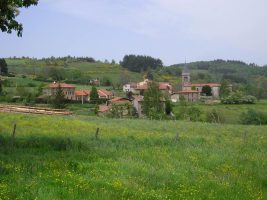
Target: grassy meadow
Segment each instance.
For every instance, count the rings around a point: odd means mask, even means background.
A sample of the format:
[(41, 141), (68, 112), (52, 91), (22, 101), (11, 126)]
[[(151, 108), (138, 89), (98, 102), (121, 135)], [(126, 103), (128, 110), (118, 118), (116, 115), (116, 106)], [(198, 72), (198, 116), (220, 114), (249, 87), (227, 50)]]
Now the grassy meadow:
[[(113, 119), (77, 116), (47, 116), (0, 113), (0, 199), (123, 199), (245, 199), (267, 199), (267, 137), (266, 126), (218, 125), (220, 124), (194, 123), (179, 121), (157, 121), (143, 120)], [(17, 125), (16, 138), (14, 146), (11, 145), (10, 136), (12, 132), (12, 125), (15, 121)], [(99, 139), (95, 139), (95, 130), (100, 127)]]
[[(226, 104), (215, 104), (207, 105), (203, 103), (201, 103), (189, 104), (188, 107), (192, 107), (192, 106), (197, 108), (201, 111), (201, 115), (200, 118), (204, 120), (207, 113), (213, 111), (211, 110), (216, 110), (220, 115), (222, 118), (222, 122), (220, 123), (231, 124), (240, 124), (240, 116), (249, 109), (252, 109), (258, 112), (261, 112), (267, 114), (267, 100), (261, 100), (254, 104), (241, 104), (237, 105), (237, 104), (232, 105)], [(174, 105), (173, 109), (175, 114), (178, 114), (184, 106), (183, 106), (178, 103)]]

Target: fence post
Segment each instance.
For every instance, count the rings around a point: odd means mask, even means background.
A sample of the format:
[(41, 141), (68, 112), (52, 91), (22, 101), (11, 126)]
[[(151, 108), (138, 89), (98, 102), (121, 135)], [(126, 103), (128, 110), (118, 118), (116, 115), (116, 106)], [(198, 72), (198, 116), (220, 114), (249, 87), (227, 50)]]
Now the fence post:
[(99, 128), (97, 128), (96, 130), (95, 137), (97, 141), (99, 138)]
[(16, 123), (14, 123), (13, 130), (11, 138), (11, 145), (14, 146), (15, 142), (16, 131), (16, 127), (17, 127)]

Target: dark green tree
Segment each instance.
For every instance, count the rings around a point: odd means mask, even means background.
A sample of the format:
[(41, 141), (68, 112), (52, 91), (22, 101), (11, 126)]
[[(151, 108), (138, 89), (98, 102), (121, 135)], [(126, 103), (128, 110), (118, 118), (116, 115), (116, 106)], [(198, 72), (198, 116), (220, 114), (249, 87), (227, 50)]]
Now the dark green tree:
[(19, 9), (24, 7), (26, 8), (32, 5), (36, 5), (38, 4), (38, 0), (1, 0), (0, 3), (0, 28), (2, 32), (12, 33), (12, 30), (17, 31), (17, 35), (20, 37), (22, 36), (23, 26), (22, 24), (16, 21), (16, 17), (19, 15), (20, 11)]
[(162, 68), (163, 66), (162, 60), (154, 58), (150, 56), (132, 55), (126, 55), (125, 57), (124, 55), (123, 61), (120, 63), (122, 67), (126, 68), (131, 71), (138, 72), (147, 71), (149, 68), (155, 70), (153, 69)]
[(0, 74), (3, 74), (4, 75), (8, 73), (8, 67), (6, 62), (5, 59), (0, 59)]
[(172, 108), (173, 110), (172, 104), (170, 100), (167, 100), (165, 103), (165, 111), (167, 115), (170, 115), (172, 112)]
[(228, 81), (224, 80), (221, 82), (220, 93), (220, 97), (223, 98), (229, 96), (230, 92), (229, 85)]
[(1, 95), (3, 91), (2, 82), (0, 79), (0, 95)]
[(212, 90), (210, 86), (209, 85), (205, 85), (204, 87), (203, 85), (202, 92), (200, 92), (206, 96), (211, 96), (212, 94)]
[(93, 86), (90, 94), (90, 103), (94, 104), (98, 104), (99, 102), (99, 97), (97, 89), (95, 86)]
[(56, 90), (56, 92), (55, 96), (52, 97), (52, 106), (57, 109), (62, 109), (66, 108), (66, 102), (65, 95), (62, 88), (60, 84), (59, 84)]
[(146, 116), (154, 119), (158, 119), (161, 118), (164, 112), (164, 107), (161, 102), (163, 96), (160, 91), (158, 86), (155, 82), (151, 82), (153, 83), (150, 83), (148, 89), (144, 94), (144, 104), (143, 102), (144, 113)]
[(148, 70), (146, 76), (146, 78), (150, 80), (154, 80), (154, 78), (153, 74), (151, 70)]

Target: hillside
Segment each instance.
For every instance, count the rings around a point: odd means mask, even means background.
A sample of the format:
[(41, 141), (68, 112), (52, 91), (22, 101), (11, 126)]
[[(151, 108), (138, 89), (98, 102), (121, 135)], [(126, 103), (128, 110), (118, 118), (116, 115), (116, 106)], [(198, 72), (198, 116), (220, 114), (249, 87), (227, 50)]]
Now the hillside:
[[(0, 199), (244, 199), (267, 199), (266, 174), (267, 162), (266, 157), (267, 149), (266, 126), (257, 126), (224, 125), (175, 121), (161, 121), (139, 120), (119, 120), (89, 117), (67, 117), (45, 116), (0, 113), (1, 122), (0, 127), (0, 171), (1, 175), (0, 190)], [(9, 138), (12, 128), (12, 121), (17, 123), (15, 146), (11, 148)], [(99, 139), (95, 140), (95, 131), (98, 126), (100, 130)]]
[(142, 80), (142, 75), (138, 73), (133, 72), (123, 69), (120, 65), (100, 62), (90, 62), (75, 60), (71, 60), (67, 62), (61, 60), (49, 61), (28, 59), (24, 58), (25, 59), (6, 59), (9, 68), (9, 72), (13, 73), (17, 75), (25, 75), (29, 76), (34, 77), (38, 80), (44, 81), (56, 79), (60, 79), (70, 83), (87, 84), (90, 79), (100, 79), (103, 81), (109, 80), (111, 82), (115, 84), (125, 80), (137, 81)]

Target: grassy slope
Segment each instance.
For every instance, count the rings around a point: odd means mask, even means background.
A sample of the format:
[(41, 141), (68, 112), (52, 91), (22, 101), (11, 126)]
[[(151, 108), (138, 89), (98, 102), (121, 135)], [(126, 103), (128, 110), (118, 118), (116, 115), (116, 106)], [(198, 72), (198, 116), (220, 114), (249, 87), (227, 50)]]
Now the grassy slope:
[[(85, 74), (89, 75), (92, 78), (104, 78), (104, 77), (108, 78), (113, 82), (117, 82), (120, 80), (121, 76), (125, 76), (125, 72), (129, 79), (133, 81), (137, 81), (142, 80), (142, 75), (138, 73), (128, 71), (122, 68), (121, 66), (102, 63), (98, 63), (78, 62), (69, 62), (67, 67), (61, 66), (48, 66), (51, 67), (55, 67), (61, 69), (66, 72), (70, 72), (74, 70), (78, 70)], [(8, 65), (9, 71), (18, 74), (32, 75), (35, 74), (42, 73), (46, 65), (44, 62), (40, 61), (35, 61), (24, 59), (15, 60), (13, 59), (6, 59)]]
[[(245, 112), (249, 109), (253, 109), (253, 110), (267, 114), (267, 101), (265, 100), (261, 100), (255, 104), (235, 105), (213, 104), (215, 105), (194, 104), (194, 106), (200, 109), (202, 113), (202, 118), (205, 118), (205, 115), (213, 110), (214, 110), (218, 111), (223, 118), (223, 123), (232, 124), (239, 124), (240, 122), (240, 115), (244, 112)], [(181, 109), (181, 105), (177, 104), (174, 107), (174, 113), (177, 114), (178, 114), (180, 109)]]
[[(266, 157), (267, 149), (266, 126), (249, 126), (209, 124), (168, 121), (118, 120), (84, 117), (58, 117), (0, 113), (0, 135), (7, 139), (11, 132), (12, 122), (16, 121), (18, 126), (16, 148), (10, 149), (5, 138), (0, 138), (0, 199), (122, 199), (267, 199), (267, 161)], [(97, 127), (100, 127), (100, 140), (96, 141), (93, 136)], [(176, 133), (179, 133), (180, 140), (175, 142)]]

